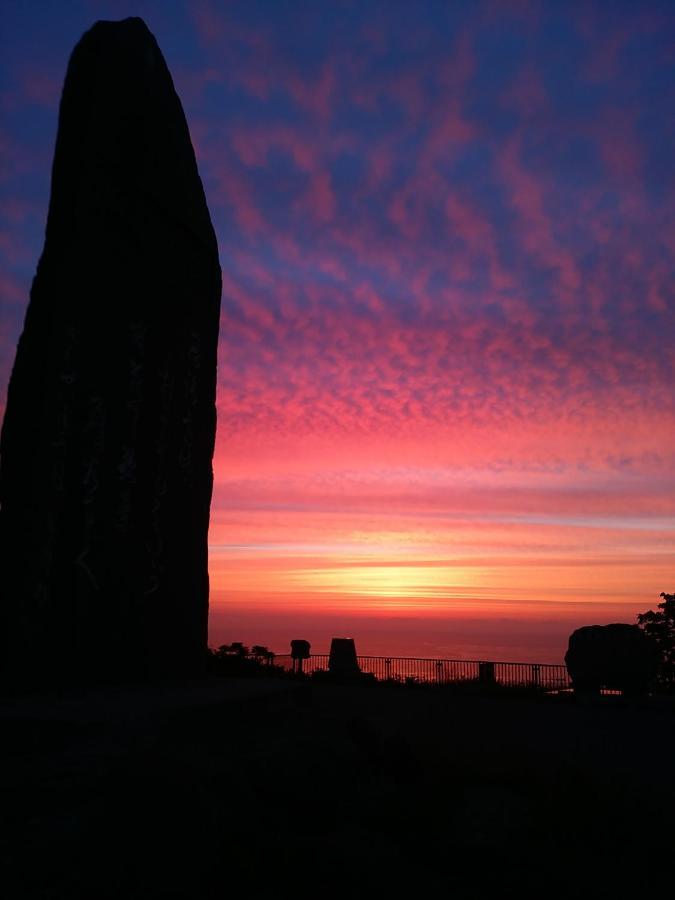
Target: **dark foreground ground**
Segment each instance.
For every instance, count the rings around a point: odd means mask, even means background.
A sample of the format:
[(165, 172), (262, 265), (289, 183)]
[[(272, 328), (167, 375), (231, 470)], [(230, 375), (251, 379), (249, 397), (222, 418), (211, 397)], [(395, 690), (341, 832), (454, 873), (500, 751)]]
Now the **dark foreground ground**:
[(58, 700), (2, 702), (2, 861), (5, 898), (86, 898), (369, 897), (580, 897), (669, 896), (675, 874), (673, 830), (675, 803), (675, 712), (669, 703), (627, 704), (613, 697), (582, 706), (567, 698), (483, 697), (447, 692), (370, 686), (293, 685), (283, 680), (227, 680)]

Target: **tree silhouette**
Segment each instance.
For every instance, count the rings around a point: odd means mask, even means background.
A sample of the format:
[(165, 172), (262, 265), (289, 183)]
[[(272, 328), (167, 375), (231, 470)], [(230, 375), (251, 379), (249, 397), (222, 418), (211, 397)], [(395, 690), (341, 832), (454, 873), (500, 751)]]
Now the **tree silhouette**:
[(249, 653), (248, 648), (240, 642), (232, 642), (234, 643), (221, 645), (215, 653), (220, 656), (230, 656), (247, 657)]
[(250, 651), (250, 655), (256, 660), (260, 662), (265, 661), (265, 662), (273, 660), (276, 655), (266, 647), (262, 645), (254, 645)]
[(661, 656), (661, 677), (667, 681), (675, 681), (675, 593), (667, 593), (663, 592), (659, 595), (664, 601), (657, 606), (657, 611), (651, 610), (637, 616), (638, 623), (645, 633), (652, 637), (658, 648)]
[(255, 645), (250, 649), (241, 642), (233, 642), (209, 650), (208, 661), (209, 671), (213, 674), (221, 676), (266, 676), (278, 674), (285, 672), (282, 667), (274, 665), (275, 653), (262, 645)]

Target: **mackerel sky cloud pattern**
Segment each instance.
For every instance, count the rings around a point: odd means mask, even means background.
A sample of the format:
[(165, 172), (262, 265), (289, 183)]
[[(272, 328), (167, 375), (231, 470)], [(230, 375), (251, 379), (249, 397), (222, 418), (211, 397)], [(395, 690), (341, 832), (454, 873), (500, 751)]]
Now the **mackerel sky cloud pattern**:
[[(675, 13), (670, 3), (467, 3), (83, 2), (41, 4), (38, 17), (20, 4), (6, 4), (1, 53), (0, 377), (3, 397), (43, 235), (60, 87), (71, 45), (94, 19), (142, 15), (159, 40), (184, 104), (219, 241), (223, 276), (223, 311), (219, 371), (219, 423), (212, 533), (213, 635), (273, 642), (289, 630), (325, 620), (367, 637), (373, 653), (380, 647), (365, 622), (387, 620), (387, 650), (414, 630), (417, 652), (462, 653), (456, 639), (467, 622), (482, 621), (483, 650), (559, 659), (570, 623), (631, 619), (671, 585), (675, 528), (675, 401), (672, 345), (675, 334)], [(518, 621), (522, 642), (503, 642)]]

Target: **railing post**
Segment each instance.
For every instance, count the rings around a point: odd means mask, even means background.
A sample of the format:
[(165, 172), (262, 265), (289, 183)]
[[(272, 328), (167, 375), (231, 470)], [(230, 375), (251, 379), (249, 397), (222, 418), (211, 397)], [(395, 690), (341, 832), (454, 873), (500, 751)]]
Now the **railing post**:
[(493, 685), (496, 683), (495, 674), (495, 665), (493, 662), (485, 661), (481, 661), (479, 664), (479, 683), (486, 685)]
[(532, 664), (532, 680), (533, 686), (538, 687), (540, 686), (540, 664)]

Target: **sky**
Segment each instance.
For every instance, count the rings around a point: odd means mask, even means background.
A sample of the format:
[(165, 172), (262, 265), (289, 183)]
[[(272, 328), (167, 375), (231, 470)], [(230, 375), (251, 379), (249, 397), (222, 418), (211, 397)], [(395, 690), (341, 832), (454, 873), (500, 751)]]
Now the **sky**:
[(210, 535), (211, 642), (259, 642), (286, 653), (291, 638), (310, 638), (316, 652), (326, 651), (331, 636), (355, 637), (359, 653), (560, 662), (575, 626), (630, 621), (675, 587), (675, 217), (675, 6), (658, 2), (260, 2), (3, 1), (0, 40), (0, 404), (6, 388), (43, 238), (61, 86), (72, 47), (93, 21), (141, 15), (158, 40), (183, 103), (219, 244), (223, 289), (218, 378), (218, 422)]

